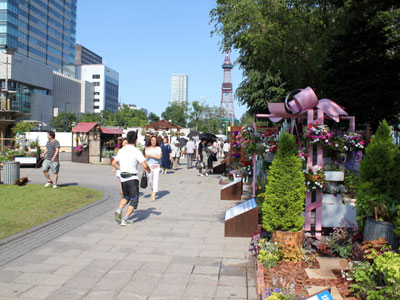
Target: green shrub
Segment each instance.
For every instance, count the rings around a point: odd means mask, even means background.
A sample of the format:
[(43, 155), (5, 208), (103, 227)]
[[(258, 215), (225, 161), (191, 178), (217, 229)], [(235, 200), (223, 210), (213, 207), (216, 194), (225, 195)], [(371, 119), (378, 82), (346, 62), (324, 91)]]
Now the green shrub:
[(302, 163), (298, 155), (295, 139), (292, 135), (284, 132), (279, 143), (279, 150), (273, 161), (268, 174), (268, 183), (266, 186), (264, 201), (262, 205), (263, 221), (263, 226), (265, 230), (270, 231), (278, 230), (285, 231), (297, 231), (303, 228), (304, 224), (304, 218), (302, 214), (304, 207), (305, 196), (306, 188), (304, 184), (304, 176), (302, 172)]
[(400, 204), (398, 207), (396, 220), (395, 221), (395, 227), (396, 227), (394, 231), (396, 235), (400, 238)]
[(393, 222), (397, 207), (400, 203), (400, 190), (398, 187), (400, 184), (400, 151), (394, 143), (390, 133), (390, 128), (385, 120), (380, 123), (375, 135), (366, 149), (366, 153), (365, 157), (361, 163), (359, 185), (357, 191), (357, 205), (356, 207), (358, 224), (363, 227), (365, 217), (374, 216), (376, 208), (379, 220)]
[(391, 300), (400, 299), (400, 255), (394, 252), (386, 252), (376, 257), (372, 264), (365, 262), (355, 267), (353, 277), (355, 284), (351, 285), (350, 289), (354, 292), (357, 297), (370, 300), (382, 300), (380, 299)]

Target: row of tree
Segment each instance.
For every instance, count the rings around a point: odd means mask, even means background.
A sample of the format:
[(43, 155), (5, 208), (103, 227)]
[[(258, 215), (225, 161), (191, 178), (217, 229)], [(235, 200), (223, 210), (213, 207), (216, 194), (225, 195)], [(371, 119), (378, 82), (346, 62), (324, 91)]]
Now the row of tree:
[(398, 119), (400, 104), (400, 1), (394, 0), (216, 0), (216, 6), (209, 14), (215, 28), (212, 33), (222, 36), (221, 49), (236, 48), (240, 54), (237, 62), (243, 71), (244, 79), (236, 91), (239, 102), (246, 105), (251, 113), (267, 113), (267, 102), (282, 102), (286, 94), (292, 90), (311, 86), (320, 98), (329, 98), (343, 106), (351, 115), (355, 115), (358, 123), (370, 123), (374, 128), (381, 119), (385, 118), (393, 122)]
[[(125, 128), (134, 127), (142, 127), (149, 123), (152, 123), (160, 120), (160, 117), (153, 113), (146, 115), (143, 111), (130, 109), (128, 105), (123, 105), (120, 110), (113, 113), (106, 111), (99, 113), (94, 113), (76, 114), (71, 112), (61, 113), (51, 121), (51, 126), (58, 131), (71, 131), (73, 125), (79, 122), (97, 122), (105, 126), (116, 126)], [(217, 133), (224, 130), (224, 126), (226, 126), (226, 121), (219, 119), (219, 108), (199, 101), (193, 101), (190, 105), (176, 104), (170, 104), (162, 114), (162, 118), (182, 127), (188, 127), (201, 132), (206, 132)]]

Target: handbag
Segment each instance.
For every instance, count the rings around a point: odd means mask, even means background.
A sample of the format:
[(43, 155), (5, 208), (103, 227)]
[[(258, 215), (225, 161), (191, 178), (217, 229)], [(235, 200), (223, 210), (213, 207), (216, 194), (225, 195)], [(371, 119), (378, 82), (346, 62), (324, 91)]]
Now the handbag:
[(144, 189), (145, 188), (147, 188), (148, 184), (148, 180), (145, 170), (142, 174), (142, 175), (140, 183), (140, 187)]
[(204, 163), (202, 161), (198, 161), (196, 164), (196, 168), (198, 169), (202, 169), (205, 168)]

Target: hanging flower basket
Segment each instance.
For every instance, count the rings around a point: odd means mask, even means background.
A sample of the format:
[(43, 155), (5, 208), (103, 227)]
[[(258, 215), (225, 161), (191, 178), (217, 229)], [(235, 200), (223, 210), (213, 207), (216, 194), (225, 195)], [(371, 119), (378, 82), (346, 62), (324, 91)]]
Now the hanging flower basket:
[(82, 153), (83, 151), (83, 146), (82, 145), (78, 145), (78, 146), (74, 148), (74, 152), (78, 155)]
[(323, 171), (322, 168), (317, 167), (315, 173), (311, 168), (307, 170), (304, 170), (303, 172), (305, 176), (305, 185), (308, 191), (310, 191), (310, 192), (323, 190), (326, 186), (325, 176)]
[(361, 134), (355, 133), (349, 133), (343, 135), (344, 142), (347, 149), (345, 150), (351, 151), (355, 151), (364, 150), (365, 146), (365, 142), (363, 137)]
[(328, 126), (323, 124), (313, 123), (314, 124), (309, 124), (308, 127), (305, 132), (305, 137), (308, 142), (313, 144), (320, 143), (327, 144), (331, 138), (333, 136), (332, 135), (329, 131), (329, 130)]

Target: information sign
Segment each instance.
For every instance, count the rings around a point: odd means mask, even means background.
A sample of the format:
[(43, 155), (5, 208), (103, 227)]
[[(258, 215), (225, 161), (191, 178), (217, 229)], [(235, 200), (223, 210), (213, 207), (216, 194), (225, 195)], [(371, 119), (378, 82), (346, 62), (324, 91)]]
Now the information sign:
[(231, 208), (226, 211), (225, 221), (230, 219), (245, 212), (257, 207), (257, 205), (255, 201), (255, 198), (252, 198)]

